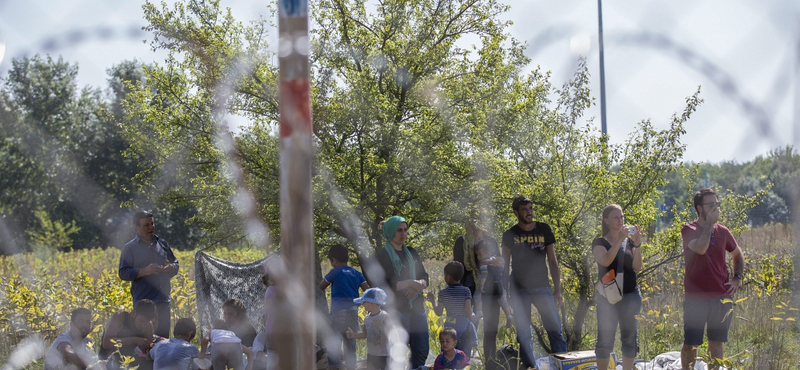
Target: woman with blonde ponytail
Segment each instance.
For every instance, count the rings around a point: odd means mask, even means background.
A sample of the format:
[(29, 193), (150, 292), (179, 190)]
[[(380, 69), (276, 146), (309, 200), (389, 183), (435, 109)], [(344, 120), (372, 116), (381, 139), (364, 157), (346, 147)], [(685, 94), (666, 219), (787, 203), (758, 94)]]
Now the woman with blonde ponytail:
[[(632, 370), (638, 349), (638, 324), (635, 316), (641, 312), (642, 300), (637, 281), (636, 273), (642, 269), (641, 240), (641, 227), (637, 225), (633, 226), (625, 226), (624, 215), (621, 207), (616, 204), (610, 204), (604, 208), (602, 216), (602, 237), (595, 239), (592, 244), (592, 253), (597, 263), (599, 276), (603, 276), (612, 271), (619, 271), (623, 273), (622, 300), (612, 305), (604, 296), (596, 295), (597, 311), (597, 342), (595, 351), (598, 369), (607, 369), (613, 349), (617, 327), (619, 326), (621, 335), (623, 362), (623, 370)], [(618, 267), (618, 262), (622, 262), (622, 266)]]

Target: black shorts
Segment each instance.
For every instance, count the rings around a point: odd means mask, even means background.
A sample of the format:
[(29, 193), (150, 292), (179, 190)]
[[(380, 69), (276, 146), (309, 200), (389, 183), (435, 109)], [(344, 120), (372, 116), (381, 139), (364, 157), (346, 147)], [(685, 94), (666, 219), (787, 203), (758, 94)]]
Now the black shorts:
[(707, 335), (709, 341), (724, 342), (728, 342), (728, 330), (732, 320), (733, 314), (733, 301), (729, 298), (723, 298), (715, 300), (685, 300), (683, 305), (684, 313), (684, 345), (701, 345), (703, 342), (703, 336), (707, 325)]

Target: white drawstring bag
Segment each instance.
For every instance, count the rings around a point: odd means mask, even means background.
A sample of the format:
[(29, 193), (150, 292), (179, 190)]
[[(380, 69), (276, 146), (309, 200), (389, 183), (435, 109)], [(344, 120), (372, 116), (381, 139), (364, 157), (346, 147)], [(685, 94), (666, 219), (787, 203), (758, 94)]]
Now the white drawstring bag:
[(625, 248), (627, 244), (627, 238), (622, 241), (620, 249), (622, 253), (618, 255), (616, 270), (610, 270), (603, 276), (599, 279), (596, 285), (596, 289), (601, 296), (605, 297), (608, 302), (613, 305), (622, 300), (623, 294), (623, 281), (624, 283), (622, 268), (624, 262)]

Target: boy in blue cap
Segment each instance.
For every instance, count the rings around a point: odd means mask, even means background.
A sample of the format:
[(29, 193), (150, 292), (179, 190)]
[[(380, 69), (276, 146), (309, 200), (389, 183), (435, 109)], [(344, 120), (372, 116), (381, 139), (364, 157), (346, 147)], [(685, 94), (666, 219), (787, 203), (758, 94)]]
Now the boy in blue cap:
[(358, 304), (362, 304), (369, 314), (364, 319), (364, 330), (360, 333), (354, 333), (349, 327), (347, 333), (347, 338), (358, 339), (367, 339), (367, 368), (371, 370), (382, 370), (387, 369), (390, 361), (390, 350), (393, 342), (397, 342), (396, 334), (390, 317), (387, 312), (382, 310), (382, 306), (386, 305), (386, 294), (381, 288), (370, 288), (365, 291), (362, 297), (352, 300)]

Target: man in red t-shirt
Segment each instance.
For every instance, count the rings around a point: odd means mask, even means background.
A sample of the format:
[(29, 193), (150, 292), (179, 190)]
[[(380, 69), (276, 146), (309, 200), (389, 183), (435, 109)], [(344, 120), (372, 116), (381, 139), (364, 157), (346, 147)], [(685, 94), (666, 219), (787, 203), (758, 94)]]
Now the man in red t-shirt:
[[(683, 242), (685, 263), (684, 342), (681, 353), (682, 369), (694, 369), (697, 355), (697, 346), (702, 345), (704, 330), (707, 325), (708, 351), (715, 358), (723, 359), (723, 343), (727, 342), (728, 330), (732, 317), (729, 313), (732, 308), (731, 299), (740, 286), (744, 267), (744, 260), (742, 252), (733, 236), (726, 227), (718, 224), (720, 210), (716, 192), (709, 188), (704, 188), (694, 194), (693, 203), (698, 215), (697, 220), (683, 226), (681, 231)], [(726, 262), (726, 252), (732, 256), (734, 275), (730, 276)]]

